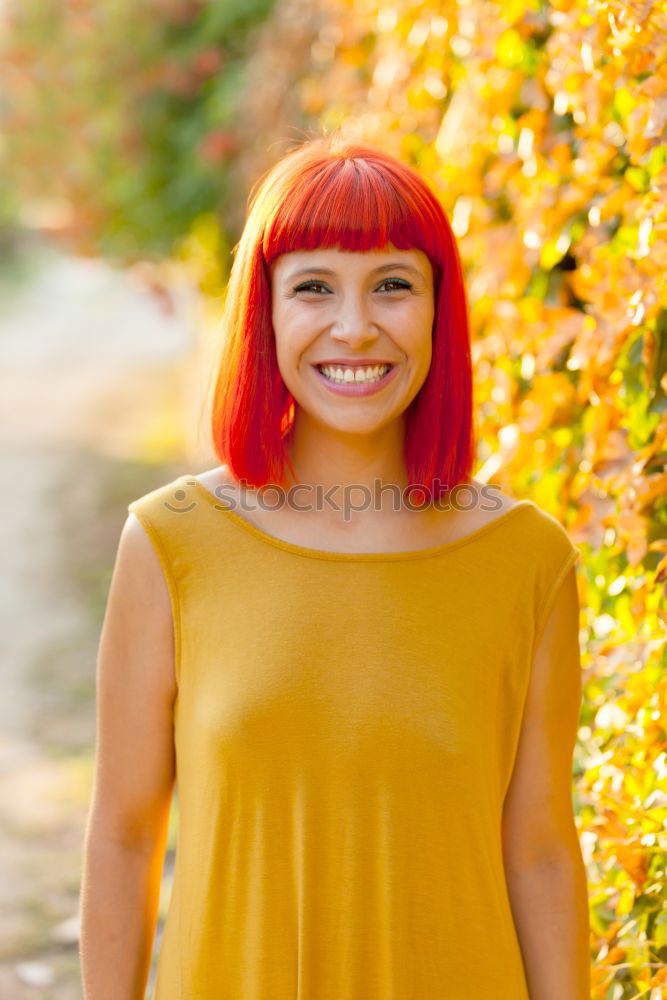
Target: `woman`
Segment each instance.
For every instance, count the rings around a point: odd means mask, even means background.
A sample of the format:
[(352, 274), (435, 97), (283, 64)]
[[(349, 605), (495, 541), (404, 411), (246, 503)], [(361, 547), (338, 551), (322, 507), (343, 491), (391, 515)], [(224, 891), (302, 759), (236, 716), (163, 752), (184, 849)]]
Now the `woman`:
[(135, 1000), (144, 994), (154, 933), (171, 794), (178, 775), (179, 829), (172, 894), (159, 955), (155, 1000), (582, 1000), (589, 997), (587, 885), (571, 805), (571, 766), (581, 695), (575, 548), (560, 524), (530, 500), (514, 500), (470, 477), (474, 456), (471, 361), (465, 293), (457, 248), (442, 207), (418, 174), (380, 150), (324, 135), (289, 152), (255, 187), (230, 278), (212, 412), (213, 438), (222, 466), (198, 475), (184, 475), (133, 502), (122, 534), (100, 643), (96, 780), (87, 836), (82, 897), (82, 961), (87, 1000)]

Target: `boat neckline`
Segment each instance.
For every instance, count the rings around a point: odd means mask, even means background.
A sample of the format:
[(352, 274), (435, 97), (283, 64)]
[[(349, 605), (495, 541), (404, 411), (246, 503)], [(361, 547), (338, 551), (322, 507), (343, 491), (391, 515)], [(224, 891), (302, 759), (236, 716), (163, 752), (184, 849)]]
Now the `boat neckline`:
[(232, 522), (267, 545), (298, 555), (323, 560), (346, 562), (377, 562), (417, 560), (432, 557), (465, 546), (485, 536), (501, 524), (507, 522), (519, 511), (528, 507), (534, 507), (533, 501), (526, 498), (518, 500), (506, 511), (464, 536), (436, 545), (413, 550), (378, 552), (349, 552), (318, 549), (304, 546), (282, 539), (270, 534), (242, 516), (228, 506), (193, 474), (183, 474), (176, 482), (194, 486), (213, 508), (226, 514)]

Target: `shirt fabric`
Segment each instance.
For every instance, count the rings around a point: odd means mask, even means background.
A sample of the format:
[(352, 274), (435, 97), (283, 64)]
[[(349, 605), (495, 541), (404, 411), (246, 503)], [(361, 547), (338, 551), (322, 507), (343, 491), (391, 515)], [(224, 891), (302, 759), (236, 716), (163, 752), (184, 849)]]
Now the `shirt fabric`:
[(530, 1000), (508, 894), (501, 847), (501, 806), (511, 778), (534, 649), (557, 592), (579, 553), (558, 520), (525, 499), (463, 538), (409, 553), (341, 553), (308, 548), (273, 537), (228, 506), (191, 475), (184, 475), (128, 504), (153, 543), (168, 585), (173, 615), (177, 690), (173, 716), (179, 815), (174, 877), (160, 948), (153, 1000), (466, 1000)]

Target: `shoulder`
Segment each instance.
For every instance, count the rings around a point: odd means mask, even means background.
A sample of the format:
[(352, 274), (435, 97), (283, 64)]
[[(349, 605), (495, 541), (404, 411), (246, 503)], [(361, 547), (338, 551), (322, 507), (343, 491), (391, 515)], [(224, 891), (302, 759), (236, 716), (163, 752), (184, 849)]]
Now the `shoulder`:
[[(187, 515), (198, 507), (192, 492), (192, 475), (181, 475), (141, 495), (127, 504), (128, 515), (123, 531), (123, 542), (127, 538), (128, 543), (133, 546), (133, 554), (137, 559), (146, 558), (154, 564), (157, 558), (170, 589), (174, 589), (174, 578), (180, 567), (188, 563), (194, 537), (193, 532), (200, 530), (199, 519)], [(148, 540), (152, 552), (145, 547)]]
[(522, 531), (522, 546), (533, 583), (535, 623), (537, 633), (539, 634), (559, 594), (571, 610), (577, 594), (576, 575), (574, 568), (581, 556), (580, 550), (572, 540), (568, 531), (555, 515), (545, 510), (533, 501), (529, 501), (524, 516)]
[(528, 500), (525, 504), (529, 512), (527, 521), (531, 524), (530, 543), (537, 546), (535, 550), (536, 555), (551, 553), (556, 558), (580, 554), (573, 542), (568, 531), (560, 519), (554, 514), (541, 507), (533, 500)]
[[(140, 521), (130, 512), (121, 531), (111, 578), (100, 641), (100, 698), (111, 698), (116, 707), (122, 705), (124, 696), (131, 690), (137, 704), (141, 704), (145, 720), (155, 711), (154, 723), (168, 716), (166, 707), (171, 704), (175, 691), (175, 620), (169, 585), (160, 556)], [(118, 696), (109, 694), (116, 685)]]
[(476, 506), (483, 510), (487, 519), (492, 519), (499, 516), (518, 506), (524, 507), (528, 513), (525, 522), (532, 525), (533, 533), (532, 542), (536, 537), (546, 543), (550, 542), (566, 549), (572, 546), (567, 530), (556, 516), (542, 508), (532, 499), (515, 497), (501, 490), (497, 486), (473, 479), (469, 479), (457, 489), (457, 503), (467, 506), (471, 504), (470, 493)]
[(479, 498), (479, 507), (485, 511), (484, 518), (489, 519), (498, 518), (519, 506), (523, 511), (513, 522), (515, 529), (511, 537), (521, 563), (527, 571), (532, 568), (539, 591), (557, 582), (578, 559), (581, 553), (571, 539), (568, 531), (556, 515), (544, 509), (532, 499), (526, 498), (518, 499), (500, 491), (497, 487), (474, 480), (468, 480), (469, 484)]
[(238, 480), (230, 468), (226, 465), (220, 465), (213, 468), (197, 473), (193, 476), (188, 477), (190, 482), (195, 480), (217, 498), (237, 506), (242, 505), (247, 502), (251, 502), (254, 510), (255, 492), (254, 487), (242, 480)]
[[(152, 529), (143, 518), (130, 509), (121, 532), (118, 548), (117, 561), (119, 570), (138, 592), (155, 593), (168, 597), (163, 561), (160, 551), (156, 546)], [(167, 607), (169, 602), (165, 600)]]
[(217, 487), (230, 487), (237, 490), (240, 489), (240, 485), (227, 465), (220, 465), (208, 470), (195, 474), (192, 478), (196, 479), (205, 486), (213, 493)]
[(452, 510), (456, 519), (468, 530), (473, 531), (483, 527), (497, 519), (502, 517), (518, 506), (527, 505), (528, 501), (522, 501), (502, 491), (496, 486), (492, 484), (487, 484), (475, 479), (468, 479), (456, 487), (452, 492), (450, 501), (447, 505), (447, 509)]
[(466, 506), (471, 505), (471, 498), (475, 505), (483, 511), (488, 519), (501, 515), (517, 505), (520, 501), (493, 484), (484, 483), (471, 477), (463, 483), (455, 490), (456, 503)]
[(192, 476), (181, 475), (165, 483), (159, 485), (132, 500), (127, 506), (128, 511), (139, 515), (145, 512), (157, 511), (168, 507), (170, 503), (175, 505), (185, 497), (185, 487), (188, 481), (192, 481)]

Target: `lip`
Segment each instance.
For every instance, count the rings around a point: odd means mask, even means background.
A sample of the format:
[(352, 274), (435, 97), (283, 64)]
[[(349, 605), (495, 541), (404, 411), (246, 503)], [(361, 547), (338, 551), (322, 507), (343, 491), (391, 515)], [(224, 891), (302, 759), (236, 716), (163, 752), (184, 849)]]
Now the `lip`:
[(339, 359), (328, 359), (313, 363), (315, 365), (336, 365), (348, 367), (365, 367), (380, 364), (397, 364), (386, 359), (376, 358)]
[(368, 396), (383, 391), (387, 386), (395, 377), (398, 370), (398, 365), (394, 364), (387, 374), (378, 382), (367, 384), (351, 382), (338, 384), (332, 382), (325, 377), (319, 370), (316, 365), (312, 365), (313, 370), (317, 379), (330, 391), (335, 394), (345, 396)]

